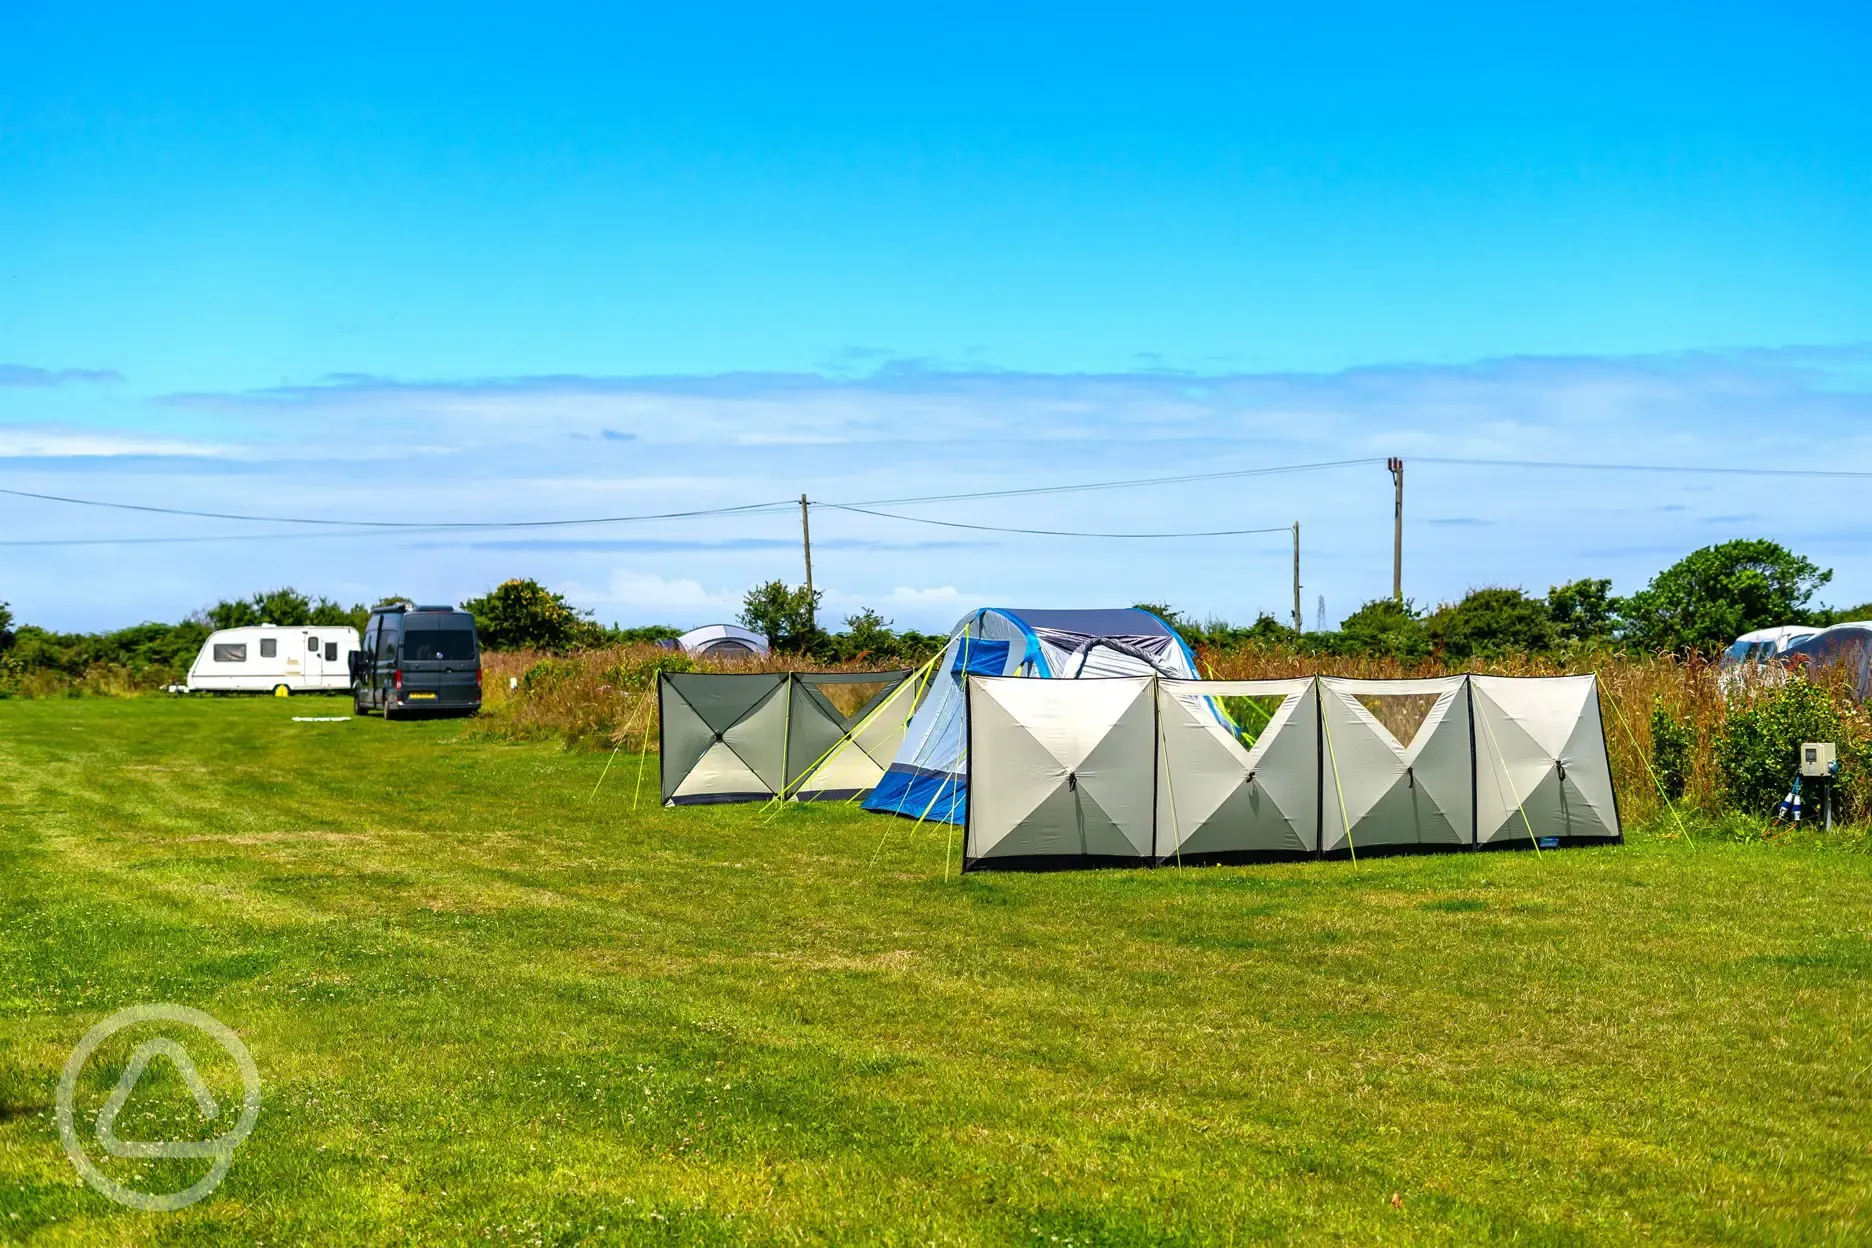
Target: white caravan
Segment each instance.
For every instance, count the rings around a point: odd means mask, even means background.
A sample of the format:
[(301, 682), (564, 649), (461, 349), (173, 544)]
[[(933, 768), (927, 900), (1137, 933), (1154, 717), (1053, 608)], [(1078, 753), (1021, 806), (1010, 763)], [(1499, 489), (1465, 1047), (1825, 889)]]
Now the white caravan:
[(349, 690), (352, 684), (349, 655), (359, 649), (358, 631), (348, 626), (290, 626), (260, 625), (215, 631), (204, 644), (188, 674), (185, 692), (273, 693), (279, 697), (304, 692)]
[(1785, 668), (1781, 662), (1791, 647), (1807, 642), (1824, 630), (1814, 626), (1777, 626), (1746, 632), (1721, 653), (1718, 684), (1725, 693), (1734, 693), (1751, 679), (1775, 685), (1785, 678)]
[(1781, 656), (1792, 646), (1815, 636), (1821, 629), (1816, 626), (1779, 626), (1760, 629), (1744, 634), (1722, 652), (1721, 664), (1723, 668), (1735, 667), (1747, 663), (1758, 663)]

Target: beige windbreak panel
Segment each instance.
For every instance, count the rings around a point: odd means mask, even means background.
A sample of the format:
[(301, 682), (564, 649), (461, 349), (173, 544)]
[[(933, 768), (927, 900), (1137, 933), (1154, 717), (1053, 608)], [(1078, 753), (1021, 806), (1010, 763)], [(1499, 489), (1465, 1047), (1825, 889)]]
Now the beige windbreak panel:
[(1621, 836), (1594, 675), (1553, 678), (1471, 677), (1475, 726), (1477, 833), (1481, 844), (1580, 839), (1616, 840)]
[(1457, 676), (1433, 679), (1368, 681), (1320, 678), (1325, 772), (1322, 818), (1322, 845), (1325, 853), (1381, 845), (1471, 845), (1473, 824), (1472, 770), (1467, 677)]
[(1157, 861), (1311, 852), (1317, 849), (1320, 786), (1318, 692), (1314, 678), (1252, 681), (1159, 681), (1158, 698)]
[(964, 844), (965, 865), (1069, 866), (1098, 863), (1141, 863), (1152, 857), (1155, 720), (1151, 677), (1141, 676), (1066, 681), (970, 676), (967, 687), (969, 793)]

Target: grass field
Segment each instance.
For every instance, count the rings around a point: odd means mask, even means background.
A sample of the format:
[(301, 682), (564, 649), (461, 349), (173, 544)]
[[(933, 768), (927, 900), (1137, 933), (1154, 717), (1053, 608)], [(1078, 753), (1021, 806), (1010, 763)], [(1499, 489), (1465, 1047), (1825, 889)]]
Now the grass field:
[[(461, 723), (291, 723), (292, 714), (349, 714), (345, 701), (0, 701), (0, 1240), (54, 1243), (1243, 1243), (1863, 1243), (1872, 1238), (1872, 857), (1827, 845), (1697, 843), (1636, 831), (1625, 848), (1152, 872), (944, 877), (947, 830), (835, 808), (630, 810), (636, 759), (622, 755), (591, 801), (605, 756), (464, 737)], [(156, 1000), (203, 1008), (240, 1032), (264, 1080), (259, 1123), (216, 1195), (178, 1214), (124, 1211), (83, 1186), (60, 1149), (51, 1111), (60, 1070), (80, 1035), (119, 1007)], [(119, 1122), (142, 1137), (211, 1135), (177, 1081), (154, 1068)], [(186, 1185), (204, 1161), (111, 1162), (153, 1189)], [(115, 1080), (100, 1073), (81, 1084), (79, 1120), (88, 1123)]]

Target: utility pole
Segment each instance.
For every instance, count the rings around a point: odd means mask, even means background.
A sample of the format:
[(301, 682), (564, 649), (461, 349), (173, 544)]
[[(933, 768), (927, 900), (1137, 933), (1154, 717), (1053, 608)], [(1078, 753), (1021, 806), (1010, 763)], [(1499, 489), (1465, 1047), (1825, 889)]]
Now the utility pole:
[(1404, 491), (1404, 461), (1398, 457), (1392, 457), (1387, 460), (1387, 466), (1394, 479), (1394, 577), (1393, 594), (1396, 601), (1401, 604), (1403, 600), (1401, 571), (1403, 542), (1402, 526)]
[(809, 622), (809, 627), (816, 629), (816, 610), (813, 594), (813, 582), (810, 541), (809, 502), (807, 495), (803, 493), (800, 497), (805, 574), (805, 584)]
[(1296, 520), (1293, 525), (1293, 608), (1294, 628), (1297, 635), (1303, 632), (1303, 617), (1301, 597), (1300, 530), (1300, 523)]

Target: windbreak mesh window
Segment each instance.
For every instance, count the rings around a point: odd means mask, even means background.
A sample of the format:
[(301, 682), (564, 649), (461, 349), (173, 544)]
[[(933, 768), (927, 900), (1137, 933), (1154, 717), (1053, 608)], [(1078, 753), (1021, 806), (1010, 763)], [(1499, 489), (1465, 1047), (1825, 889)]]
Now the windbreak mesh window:
[(1358, 700), (1401, 747), (1408, 749), (1437, 703), (1439, 695), (1432, 693), (1414, 693), (1394, 694), (1355, 694)]
[(1252, 748), (1272, 721), (1274, 715), (1285, 701), (1285, 695), (1224, 695), (1212, 699), (1237, 738), (1244, 747)]
[(273, 658), (277, 657), (278, 644), (277, 639), (268, 638), (260, 640), (260, 658)]
[(244, 643), (218, 643), (213, 646), (212, 657), (214, 662), (246, 662), (247, 648)]
[(475, 656), (474, 634), (464, 629), (411, 629), (406, 634), (403, 653), (404, 661), (436, 660), (441, 661), (472, 661)]

